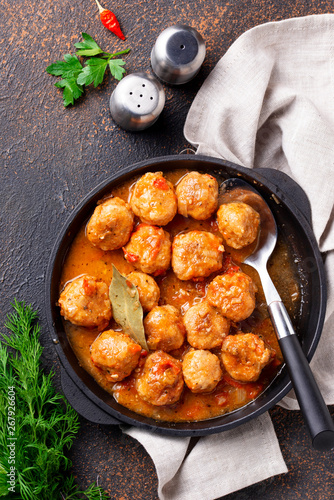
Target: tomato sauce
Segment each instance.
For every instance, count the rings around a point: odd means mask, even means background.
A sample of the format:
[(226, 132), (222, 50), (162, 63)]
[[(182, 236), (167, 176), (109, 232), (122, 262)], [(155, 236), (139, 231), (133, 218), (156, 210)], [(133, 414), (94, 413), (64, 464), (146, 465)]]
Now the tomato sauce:
[[(256, 333), (276, 354), (270, 364), (264, 369), (256, 382), (244, 383), (233, 380), (225, 371), (223, 378), (212, 393), (193, 394), (186, 386), (179, 402), (170, 406), (154, 406), (142, 400), (138, 395), (135, 388), (135, 378), (140, 367), (124, 380), (117, 383), (108, 382), (101, 371), (90, 360), (90, 346), (100, 332), (76, 326), (64, 320), (65, 329), (70, 343), (79, 363), (106, 391), (114, 396), (118, 403), (137, 413), (159, 420), (178, 422), (209, 419), (232, 411), (245, 405), (257, 397), (271, 382), (281, 368), (283, 362), (277, 339), (267, 312), (266, 304), (260, 280), (256, 271), (242, 262), (254, 249), (254, 244), (240, 250), (231, 249), (224, 242), (225, 249), (223, 271), (236, 266), (249, 275), (258, 287), (256, 307), (252, 315), (246, 320), (237, 325), (242, 331)], [(69, 250), (63, 267), (60, 286), (60, 292), (67, 282), (82, 274), (90, 274), (110, 285), (112, 277), (112, 263), (116, 266), (119, 272), (125, 275), (135, 270), (132, 263), (125, 261), (122, 250), (104, 251), (93, 246), (85, 237), (85, 224), (78, 232)], [(300, 303), (300, 292), (292, 257), (289, 253), (289, 249), (280, 235), (277, 245), (269, 263), (269, 271), (273, 280), (292, 319), (298, 314)], [(159, 305), (169, 304), (178, 308), (182, 315), (194, 304), (198, 303), (205, 297), (208, 284), (213, 278), (215, 274), (199, 281), (180, 281), (170, 269), (166, 274), (156, 277), (161, 293)], [(190, 230), (204, 230), (220, 236), (215, 218), (199, 221), (177, 215), (165, 228), (170, 234), (172, 238), (180, 232)], [(130, 189), (136, 178), (112, 190), (112, 194), (128, 201)], [(190, 348), (186, 341), (181, 348), (168, 353), (181, 361), (183, 356)], [(187, 171), (174, 171), (164, 175), (174, 185)], [(116, 330), (122, 330), (112, 319), (109, 328)], [(219, 348), (211, 351), (220, 357)], [(231, 334), (236, 329), (232, 326)]]

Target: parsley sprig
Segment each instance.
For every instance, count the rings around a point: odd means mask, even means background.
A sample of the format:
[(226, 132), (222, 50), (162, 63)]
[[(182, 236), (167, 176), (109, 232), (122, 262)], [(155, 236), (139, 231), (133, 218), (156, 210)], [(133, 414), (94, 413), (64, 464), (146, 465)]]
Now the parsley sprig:
[[(47, 73), (56, 76), (61, 76), (61, 80), (54, 85), (58, 88), (63, 89), (63, 102), (65, 107), (71, 104), (82, 95), (84, 91), (84, 87), (93, 83), (95, 88), (102, 83), (108, 66), (112, 76), (118, 81), (123, 78), (125, 71), (124, 67), (125, 61), (118, 57), (128, 53), (131, 49), (125, 49), (119, 52), (111, 53), (104, 51), (88, 33), (82, 33), (83, 42), (79, 42), (74, 44), (77, 50), (75, 55), (67, 54), (64, 55), (64, 61), (57, 61), (46, 68)], [(83, 66), (77, 56), (86, 57), (85, 66)]]
[[(11, 334), (2, 336), (0, 347), (0, 496), (14, 500), (78, 500), (84, 498), (88, 500), (105, 500), (109, 498), (103, 489), (94, 483), (83, 492), (68, 472), (71, 463), (65, 452), (71, 447), (79, 428), (78, 416), (62, 395), (55, 392), (52, 381), (53, 373), (45, 374), (40, 367), (40, 360), (43, 349), (39, 341), (40, 328), (36, 321), (37, 315), (29, 305), (15, 301), (13, 314), (8, 315), (6, 325)], [(9, 481), (15, 481), (14, 487)]]

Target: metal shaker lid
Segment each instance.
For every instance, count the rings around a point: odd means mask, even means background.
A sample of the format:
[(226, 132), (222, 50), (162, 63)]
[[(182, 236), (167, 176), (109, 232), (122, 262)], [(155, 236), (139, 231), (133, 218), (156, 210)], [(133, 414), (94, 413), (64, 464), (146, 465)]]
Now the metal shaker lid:
[(143, 72), (126, 75), (118, 84), (111, 96), (110, 101), (110, 109), (112, 117), (119, 126), (128, 131), (138, 131), (143, 130), (151, 126), (158, 118), (165, 104), (165, 94), (161, 83), (153, 76)]
[(151, 52), (151, 62), (152, 68), (157, 77), (166, 83), (175, 84), (182, 84), (191, 80), (198, 72), (204, 60), (206, 52), (205, 43), (201, 35), (194, 28), (184, 25), (175, 25), (167, 28), (159, 35)]

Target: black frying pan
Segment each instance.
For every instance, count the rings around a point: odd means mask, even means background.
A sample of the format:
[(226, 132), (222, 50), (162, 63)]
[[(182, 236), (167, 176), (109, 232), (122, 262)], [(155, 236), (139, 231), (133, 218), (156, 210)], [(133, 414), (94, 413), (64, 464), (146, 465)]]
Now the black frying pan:
[(216, 433), (235, 427), (265, 412), (283, 398), (291, 388), (291, 383), (285, 366), (270, 385), (258, 398), (246, 406), (226, 415), (203, 421), (184, 423), (160, 422), (137, 414), (119, 405), (110, 394), (103, 390), (87, 372), (80, 367), (65, 334), (57, 303), (62, 266), (67, 252), (79, 229), (92, 213), (98, 200), (112, 191), (115, 186), (134, 176), (150, 171), (167, 171), (182, 169), (205, 171), (223, 180), (227, 178), (240, 176), (256, 188), (265, 199), (273, 212), (280, 232), (289, 245), (294, 256), (301, 287), (302, 297), (300, 311), (294, 319), (294, 325), (308, 360), (312, 358), (320, 337), (325, 316), (326, 300), (326, 284), (322, 259), (310, 223), (311, 211), (306, 195), (296, 183), (286, 175), (271, 169), (250, 170), (224, 160), (197, 155), (160, 157), (141, 162), (125, 168), (120, 172), (114, 174), (88, 194), (70, 216), (57, 239), (51, 256), (46, 279), (46, 304), (47, 316), (53, 341), (62, 365), (62, 386), (65, 394), (72, 406), (82, 415), (92, 422), (115, 425), (123, 422), (164, 434), (186, 436), (198, 436)]

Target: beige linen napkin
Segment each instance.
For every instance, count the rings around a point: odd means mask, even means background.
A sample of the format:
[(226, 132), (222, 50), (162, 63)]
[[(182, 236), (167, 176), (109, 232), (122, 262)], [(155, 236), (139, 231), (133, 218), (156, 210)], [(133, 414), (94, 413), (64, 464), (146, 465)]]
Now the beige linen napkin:
[[(231, 46), (204, 83), (193, 102), (186, 121), (184, 132), (188, 141), (198, 148), (198, 153), (219, 157), (250, 168), (268, 167), (280, 170), (288, 174), (298, 182), (308, 195), (312, 208), (313, 229), (324, 256), (328, 280), (328, 304), (324, 330), (311, 366), (327, 404), (334, 404), (334, 244), (334, 15), (327, 14), (287, 20), (259, 26), (245, 33)], [(212, 500), (267, 478), (287, 471), (269, 415), (267, 413), (235, 429), (216, 435), (201, 438), (192, 450), (187, 454), (189, 438), (164, 437), (134, 428), (125, 431), (142, 443), (154, 461), (159, 481), (159, 499), (164, 500)], [(281, 403), (285, 408), (294, 409), (299, 408), (292, 391)]]

